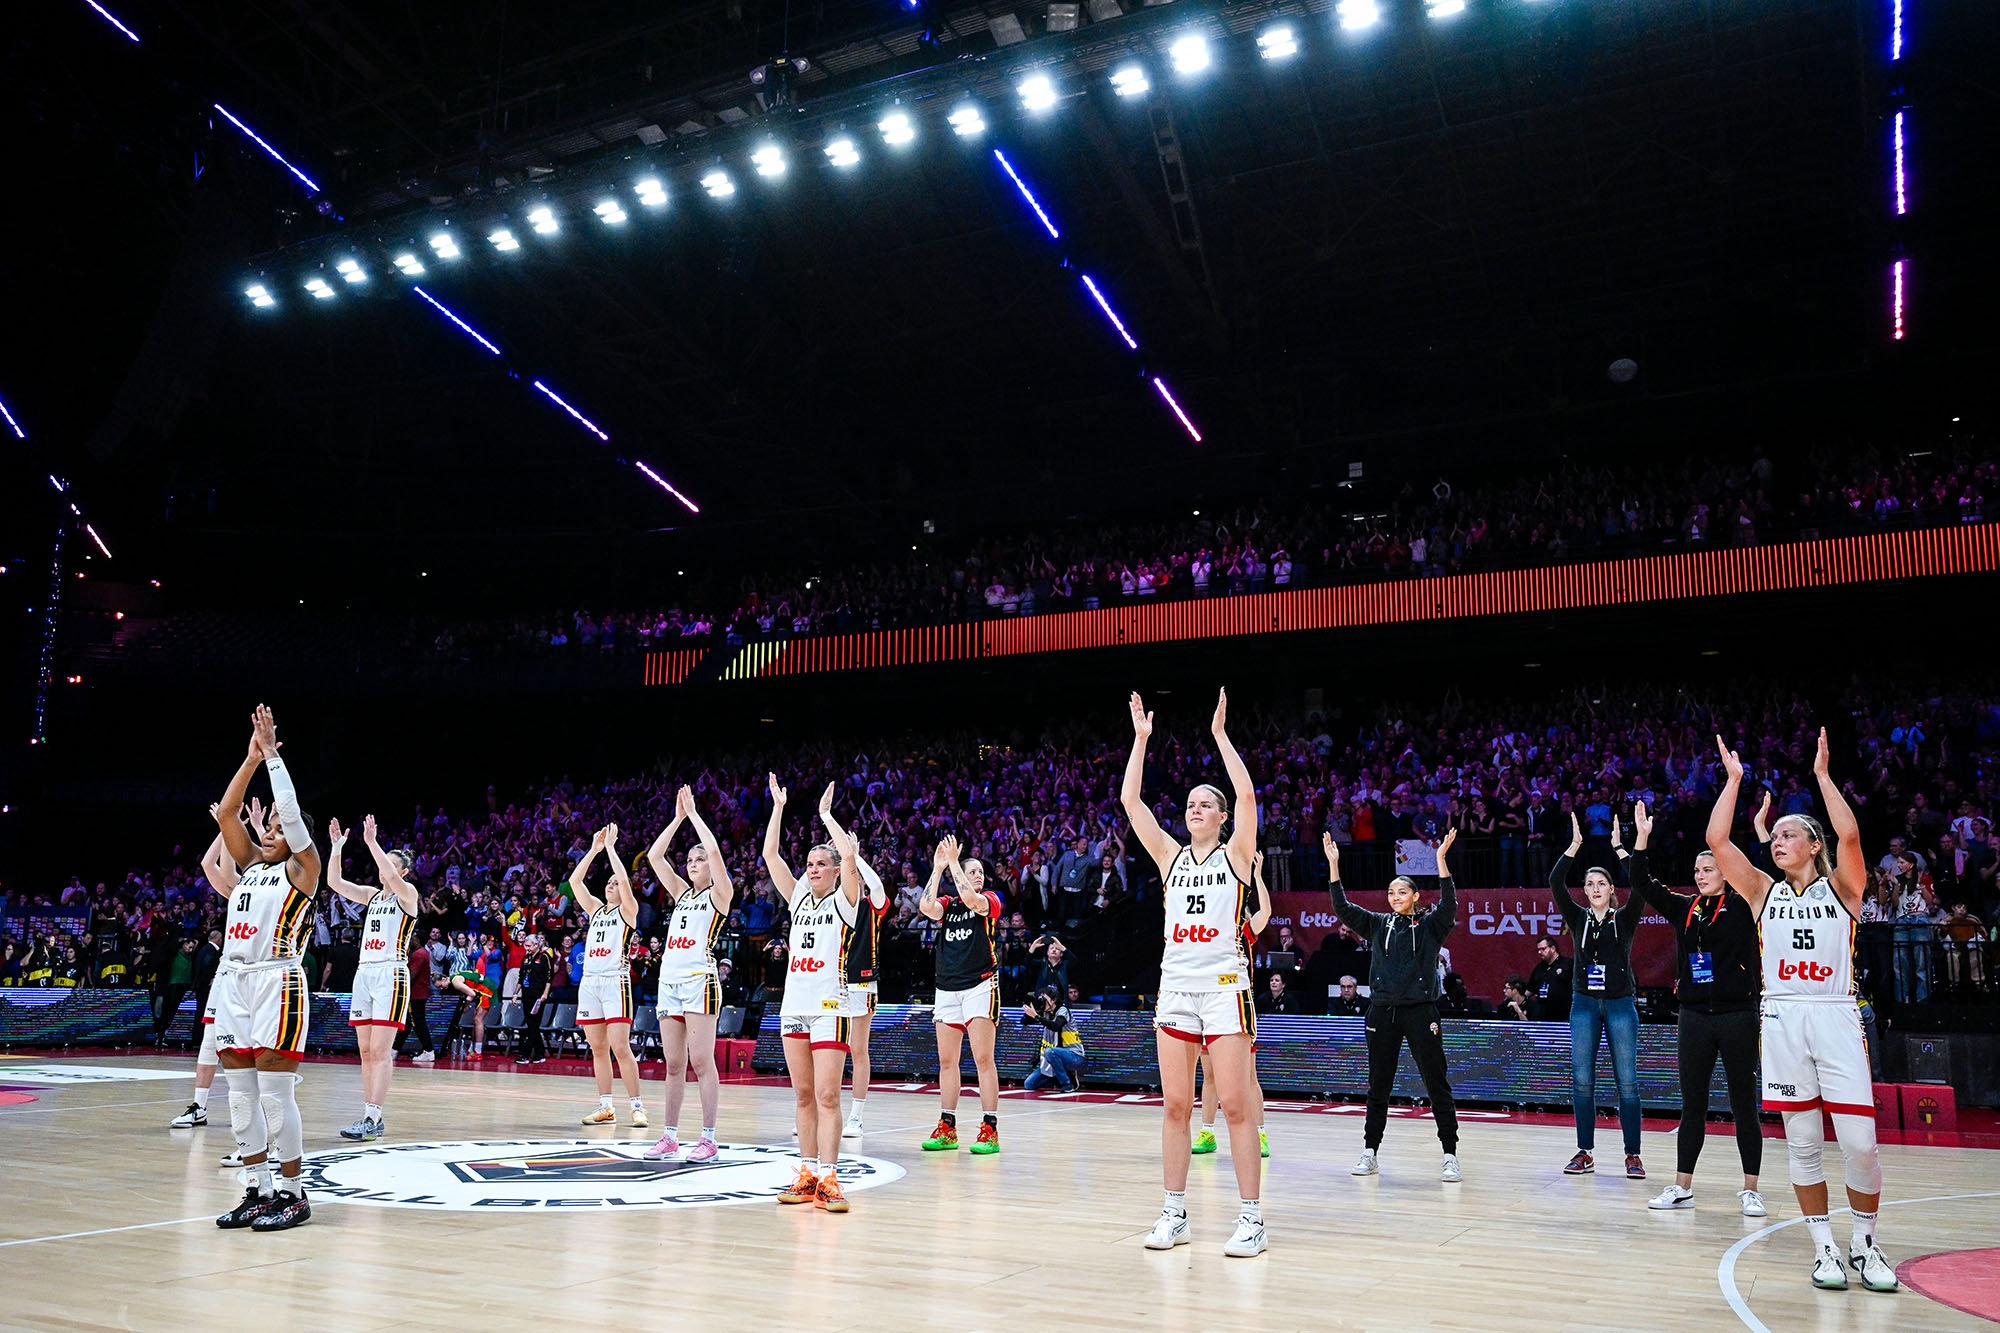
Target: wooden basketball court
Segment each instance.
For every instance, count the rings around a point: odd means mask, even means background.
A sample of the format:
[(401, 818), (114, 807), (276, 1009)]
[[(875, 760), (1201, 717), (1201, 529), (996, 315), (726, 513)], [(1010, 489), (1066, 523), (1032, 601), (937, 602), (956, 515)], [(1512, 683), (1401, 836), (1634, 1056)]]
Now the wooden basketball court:
[[(1003, 1101), (1001, 1155), (925, 1154), (918, 1145), (935, 1119), (936, 1097), (878, 1087), (869, 1100), (869, 1136), (842, 1146), (861, 1159), (846, 1217), (768, 1201), (790, 1175), (792, 1097), (784, 1087), (725, 1083), (720, 1131), (735, 1165), (689, 1174), (634, 1163), (659, 1130), (659, 1083), (647, 1085), (653, 1129), (582, 1130), (577, 1119), (595, 1103), (587, 1078), (399, 1067), (388, 1103), (389, 1136), (374, 1145), (344, 1145), (335, 1132), (358, 1113), (359, 1066), (308, 1063), (301, 1088), (315, 1215), (310, 1226), (274, 1235), (217, 1231), (210, 1218), (235, 1203), (242, 1187), (215, 1163), (232, 1146), (220, 1080), (208, 1128), (171, 1132), (165, 1124), (187, 1102), (193, 1070), (186, 1056), (0, 1058), (0, 1232), (0, 1324), (10, 1329), (380, 1328), (767, 1327), (782, 1323), (832, 1329), (1320, 1330), (1325, 1329), (1973, 1329), (1989, 1323), (1918, 1293), (1816, 1292), (1806, 1281), (1808, 1253), (1775, 1139), (1766, 1154), (1767, 1219), (1740, 1216), (1733, 1142), (1709, 1139), (1694, 1212), (1651, 1213), (1644, 1201), (1672, 1177), (1672, 1136), (1647, 1135), (1648, 1181), (1560, 1175), (1574, 1142), (1568, 1127), (1468, 1118), (1463, 1127), (1464, 1184), (1439, 1183), (1437, 1141), (1427, 1118), (1393, 1119), (1377, 1179), (1347, 1174), (1360, 1143), (1359, 1116), (1275, 1112), (1264, 1196), (1272, 1249), (1256, 1260), (1223, 1257), (1237, 1199), (1227, 1149), (1194, 1162), (1188, 1196), (1196, 1243), (1164, 1254), (1140, 1244), (1159, 1206), (1158, 1107), (1011, 1095)], [(2000, 1234), (2000, 1151), (1887, 1145), (1882, 1241), (1893, 1262), (1995, 1244)], [(173, 1078), (35, 1082), (51, 1066)], [(977, 1126), (977, 1098), (967, 1099), (960, 1122)]]

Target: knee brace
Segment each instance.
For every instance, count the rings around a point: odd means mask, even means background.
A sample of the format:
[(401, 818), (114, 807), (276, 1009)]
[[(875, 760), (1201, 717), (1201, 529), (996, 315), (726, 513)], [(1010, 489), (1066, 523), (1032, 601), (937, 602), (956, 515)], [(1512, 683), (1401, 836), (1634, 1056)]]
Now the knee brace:
[(274, 1101), (279, 1109), (270, 1135), (278, 1162), (292, 1162), (302, 1156), (302, 1129), (295, 1097), (296, 1076), (290, 1072), (262, 1071), (258, 1076), (262, 1097), (267, 1106)]
[(247, 1158), (266, 1152), (268, 1145), (268, 1128), (265, 1110), (258, 1095), (259, 1072), (253, 1068), (241, 1069), (227, 1069), (222, 1072), (228, 1084), (231, 1126), (240, 1154)]
[(1783, 1119), (1787, 1141), (1791, 1184), (1798, 1186), (1822, 1185), (1825, 1180), (1822, 1158), (1824, 1137), (1820, 1106), (1814, 1105), (1808, 1110), (1784, 1112)]
[(197, 1059), (197, 1066), (213, 1066), (219, 1064), (219, 1057), (215, 1029), (215, 1023), (203, 1023), (203, 1036)]
[(1849, 1189), (1862, 1194), (1880, 1194), (1882, 1178), (1875, 1120), (1870, 1116), (1835, 1114), (1833, 1118), (1836, 1139), (1844, 1155), (1846, 1184)]

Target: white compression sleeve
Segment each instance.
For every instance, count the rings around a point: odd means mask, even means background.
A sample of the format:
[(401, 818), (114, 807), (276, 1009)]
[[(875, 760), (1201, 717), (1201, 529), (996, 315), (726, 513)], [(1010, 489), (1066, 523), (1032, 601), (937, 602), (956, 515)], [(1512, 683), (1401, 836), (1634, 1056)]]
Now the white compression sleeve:
[(295, 855), (312, 847), (311, 834), (304, 822), (296, 790), (281, 757), (273, 756), (265, 765), (272, 788), (276, 814), (286, 840)]
[(280, 1071), (260, 1071), (259, 1086), (265, 1104), (275, 1101), (278, 1105), (280, 1118), (278, 1123), (270, 1127), (271, 1147), (275, 1150), (276, 1160), (282, 1163), (298, 1160), (302, 1154), (302, 1129), (295, 1094), (297, 1079), (293, 1073)]

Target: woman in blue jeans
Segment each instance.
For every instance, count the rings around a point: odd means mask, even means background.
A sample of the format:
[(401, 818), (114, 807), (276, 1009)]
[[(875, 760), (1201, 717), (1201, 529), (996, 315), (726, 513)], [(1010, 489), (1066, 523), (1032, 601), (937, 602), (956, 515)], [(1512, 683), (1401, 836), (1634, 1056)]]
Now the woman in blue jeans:
[(1636, 893), (1618, 907), (1612, 873), (1601, 867), (1590, 867), (1584, 875), (1585, 906), (1573, 900), (1567, 878), (1572, 861), (1582, 846), (1583, 834), (1572, 812), (1572, 841), (1551, 872), (1550, 883), (1554, 901), (1575, 944), (1573, 999), (1570, 1014), (1573, 1048), (1572, 1101), (1579, 1149), (1563, 1171), (1573, 1175), (1594, 1172), (1597, 1052), (1601, 1035), (1608, 1042), (1617, 1086), (1619, 1117), (1623, 1133), (1626, 1176), (1643, 1180), (1645, 1173), (1640, 1155), (1641, 1111), (1637, 1071), (1638, 1024), (1631, 956), (1633, 939), (1646, 906)]

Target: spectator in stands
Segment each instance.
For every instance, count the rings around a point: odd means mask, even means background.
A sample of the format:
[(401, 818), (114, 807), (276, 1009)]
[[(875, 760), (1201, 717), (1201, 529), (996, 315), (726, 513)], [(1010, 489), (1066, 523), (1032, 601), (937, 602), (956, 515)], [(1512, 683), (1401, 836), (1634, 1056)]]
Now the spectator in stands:
[(1059, 995), (1066, 995), (1071, 987), (1067, 959), (1067, 947), (1062, 940), (1052, 935), (1042, 935), (1031, 942), (1029, 947), (1030, 955), (1041, 955), (1041, 961), (1030, 990), (1036, 993), (1052, 989)]
[(1504, 1020), (1519, 1021), (1528, 1019), (1530, 1015), (1530, 1004), (1531, 984), (1528, 979), (1517, 974), (1507, 976), (1503, 986), (1503, 997), (1498, 1012), (1498, 1017)]
[(1358, 977), (1350, 974), (1342, 976), (1338, 983), (1338, 993), (1330, 1000), (1328, 1011), (1331, 1016), (1365, 1017), (1369, 1004), (1368, 998), (1360, 994)]
[(1295, 993), (1288, 989), (1284, 972), (1273, 972), (1269, 977), (1265, 992), (1257, 996), (1255, 1003), (1257, 1013), (1294, 1015), (1303, 1011)]
[(421, 940), (409, 954), (408, 963), (410, 982), (409, 1016), (404, 1032), (398, 1034), (397, 1045), (407, 1036), (415, 1042), (416, 1052), (412, 1058), (413, 1063), (429, 1064), (435, 1061), (435, 1048), (428, 1022), (428, 1006), (434, 989), (432, 961), (428, 945)]
[(1573, 963), (1562, 955), (1553, 936), (1543, 936), (1535, 942), (1538, 961), (1530, 976), (1531, 1018), (1542, 1021), (1568, 1021), (1573, 996)]

